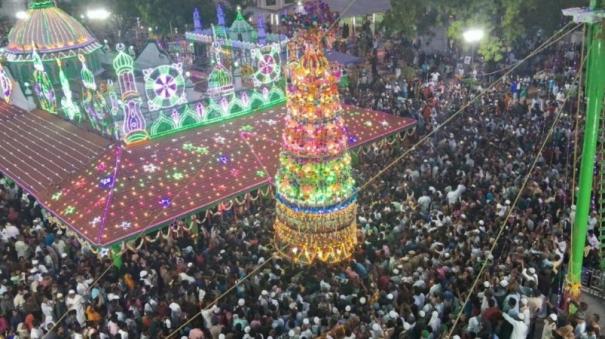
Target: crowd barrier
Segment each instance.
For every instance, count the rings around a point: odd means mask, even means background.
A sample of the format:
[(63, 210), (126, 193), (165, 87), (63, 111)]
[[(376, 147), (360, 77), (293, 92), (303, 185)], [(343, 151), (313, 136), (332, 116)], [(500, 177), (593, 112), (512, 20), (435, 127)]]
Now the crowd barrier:
[(582, 288), (583, 292), (590, 294), (597, 297), (605, 299), (605, 272), (603, 271), (592, 269), (584, 269), (582, 276)]

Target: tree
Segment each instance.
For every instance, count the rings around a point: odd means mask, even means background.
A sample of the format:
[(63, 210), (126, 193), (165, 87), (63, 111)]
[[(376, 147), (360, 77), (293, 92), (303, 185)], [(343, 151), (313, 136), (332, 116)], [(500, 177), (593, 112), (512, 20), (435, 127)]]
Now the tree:
[(384, 24), (388, 32), (396, 32), (413, 37), (433, 26), (442, 25), (448, 27), (448, 36), (453, 39), (461, 41), (462, 31), (467, 27), (477, 26), (485, 29), (489, 37), (482, 41), (478, 51), (488, 60), (496, 60), (502, 57), (501, 53), (508, 48), (514, 48), (526, 43), (528, 37), (534, 39), (551, 35), (561, 24), (562, 20), (561, 9), (569, 7), (586, 5), (586, 0), (391, 0), (392, 8), (386, 13)]

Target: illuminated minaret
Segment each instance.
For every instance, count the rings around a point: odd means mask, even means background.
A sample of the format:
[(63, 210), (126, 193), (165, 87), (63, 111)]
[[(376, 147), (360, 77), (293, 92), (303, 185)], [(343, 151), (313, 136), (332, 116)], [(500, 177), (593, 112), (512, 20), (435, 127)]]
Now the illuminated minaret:
[(122, 108), (124, 112), (124, 118), (122, 128), (123, 136), (123, 140), (128, 144), (149, 139), (149, 136), (146, 130), (145, 120), (141, 112), (140, 107), (142, 102), (138, 93), (134, 76), (134, 61), (132, 57), (125, 52), (125, 46), (119, 43), (116, 48), (119, 54), (113, 59), (113, 66), (118, 78), (119, 85), (121, 93)]

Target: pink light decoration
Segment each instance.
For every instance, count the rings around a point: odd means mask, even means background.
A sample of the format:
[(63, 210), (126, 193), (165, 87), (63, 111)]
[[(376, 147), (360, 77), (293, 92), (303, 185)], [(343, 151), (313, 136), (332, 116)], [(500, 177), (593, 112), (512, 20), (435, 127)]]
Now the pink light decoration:
[(228, 109), (229, 107), (229, 103), (225, 96), (223, 97), (220, 102), (221, 108), (223, 109), (223, 113), (224, 115), (228, 115), (229, 113)]
[(206, 117), (207, 112), (205, 106), (202, 104), (204, 103), (199, 102), (196, 106), (196, 113), (199, 119), (205, 119)]
[(171, 114), (171, 116), (173, 120), (177, 126), (179, 125), (180, 115), (180, 113), (175, 109), (174, 109)]
[(242, 104), (246, 107), (248, 107), (250, 104), (249, 96), (248, 96), (247, 92), (243, 91), (241, 95), (241, 100)]

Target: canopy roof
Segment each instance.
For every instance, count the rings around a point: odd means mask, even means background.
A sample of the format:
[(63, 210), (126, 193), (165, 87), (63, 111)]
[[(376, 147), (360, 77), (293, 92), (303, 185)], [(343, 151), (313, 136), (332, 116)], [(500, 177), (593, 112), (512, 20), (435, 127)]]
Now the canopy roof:
[(9, 61), (30, 61), (31, 54), (34, 46), (40, 56), (44, 60), (75, 56), (81, 53), (86, 55), (101, 47), (95, 38), (76, 20), (62, 10), (56, 7), (52, 0), (34, 0), (25, 18), (18, 21), (8, 34), (8, 44), (5, 48), (5, 55)]
[[(212, 206), (265, 185), (269, 185), (279, 165), (280, 138), (287, 107), (283, 106), (226, 122), (184, 132), (175, 137), (158, 139), (142, 145), (127, 148), (83, 130), (56, 116), (41, 111), (25, 112), (0, 101), (0, 144), (8, 146), (0, 148), (0, 171), (14, 180), (26, 191), (36, 197), (39, 203), (73, 230), (93, 244), (104, 247), (150, 231), (183, 216)], [(396, 132), (413, 127), (415, 121), (388, 114), (346, 106), (342, 115), (348, 127), (350, 147), (356, 147), (385, 137)]]

